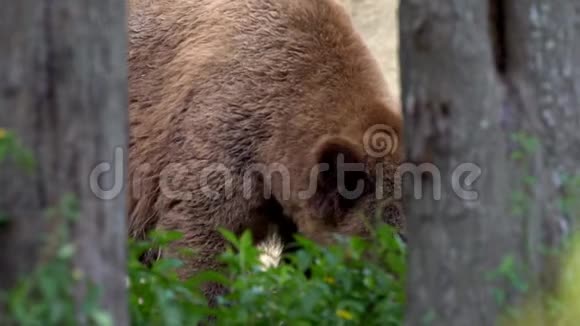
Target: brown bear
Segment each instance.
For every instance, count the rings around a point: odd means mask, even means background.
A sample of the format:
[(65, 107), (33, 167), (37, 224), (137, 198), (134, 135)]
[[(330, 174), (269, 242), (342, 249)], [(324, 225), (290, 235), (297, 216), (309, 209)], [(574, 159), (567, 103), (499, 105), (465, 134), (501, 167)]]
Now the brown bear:
[[(177, 230), (185, 235), (176, 245), (197, 249), (197, 254), (187, 260), (180, 273), (184, 278), (199, 270), (218, 267), (215, 256), (226, 247), (218, 228), (226, 228), (238, 234), (249, 228), (257, 243), (265, 241), (273, 225), (282, 241), (290, 241), (292, 234), (299, 233), (323, 244), (331, 241), (333, 234), (368, 236), (377, 222), (385, 222), (403, 229), (403, 223), (395, 193), (394, 176), (401, 154), (402, 119), (375, 60), (355, 29), (341, 4), (335, 0), (130, 0), (129, 82), (130, 86), (129, 227), (131, 237), (142, 238), (154, 228)], [(207, 293), (213, 296), (218, 289), (212, 287)], [(375, 214), (386, 206), (380, 218)]]

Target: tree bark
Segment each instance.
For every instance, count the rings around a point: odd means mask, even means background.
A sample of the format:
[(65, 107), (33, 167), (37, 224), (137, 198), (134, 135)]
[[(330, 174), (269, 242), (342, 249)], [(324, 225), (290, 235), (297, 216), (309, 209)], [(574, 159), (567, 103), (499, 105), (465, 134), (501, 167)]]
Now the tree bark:
[[(432, 325), (494, 325), (508, 303), (515, 303), (527, 290), (544, 284), (542, 276), (550, 266), (543, 254), (546, 245), (556, 245), (573, 223), (570, 214), (558, 204), (566, 195), (566, 176), (579, 176), (580, 144), (579, 124), (580, 72), (578, 5), (574, 0), (463, 1), (427, 0), (401, 1), (400, 20), (402, 91), (406, 133), (407, 159), (413, 164), (432, 163), (440, 173), (442, 183), (427, 172), (422, 179), (424, 195), (417, 199), (410, 178), (403, 177), (409, 228), (409, 263), (407, 323), (413, 326), (427, 322)], [(466, 200), (459, 197), (452, 180), (459, 181), (457, 167), (464, 163), (473, 163), (481, 169), (481, 175), (469, 188), (478, 192), (477, 200)], [(523, 279), (521, 284), (500, 273), (492, 273), (510, 261), (514, 274)], [(441, 189), (441, 199), (433, 198), (432, 186)]]
[[(0, 198), (0, 211), (8, 217), (8, 223), (0, 228), (0, 289), (10, 288), (18, 277), (24, 277), (38, 263), (40, 246), (49, 234), (45, 215), (46, 209), (55, 207), (66, 194), (74, 194), (80, 206), (80, 215), (73, 225), (73, 242), (76, 249), (73, 260), (74, 268), (101, 289), (101, 306), (112, 316), (115, 325), (128, 325), (125, 288), (126, 263), (125, 244), (125, 198), (122, 189), (112, 188), (116, 195), (99, 191), (90, 180), (91, 173), (100, 162), (113, 162), (113, 171), (101, 177), (108, 185), (101, 184), (101, 189), (111, 185), (113, 177), (116, 186), (123, 182), (124, 158), (114, 156), (116, 147), (124, 151), (127, 144), (127, 89), (125, 0), (64, 0), (60, 1), (16, 0), (3, 2), (0, 19), (0, 127), (13, 131), (26, 147), (32, 150), (36, 163), (34, 173), (29, 176), (24, 174), (13, 164), (5, 164), (0, 171), (0, 183), (3, 189)], [(87, 288), (80, 286), (75, 289), (76, 298), (83, 299)]]

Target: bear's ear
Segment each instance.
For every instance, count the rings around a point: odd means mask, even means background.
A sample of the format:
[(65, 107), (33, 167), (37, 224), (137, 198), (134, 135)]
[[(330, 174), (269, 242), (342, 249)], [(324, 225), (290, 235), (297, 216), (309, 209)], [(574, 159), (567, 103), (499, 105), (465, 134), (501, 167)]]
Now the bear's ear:
[(338, 136), (334, 136), (322, 140), (317, 147), (314, 154), (318, 174), (315, 194), (311, 200), (311, 205), (318, 213), (318, 215), (330, 221), (335, 221), (355, 205), (357, 201), (367, 190), (369, 186), (368, 176), (364, 162), (364, 156), (361, 150), (357, 145), (346, 138)]

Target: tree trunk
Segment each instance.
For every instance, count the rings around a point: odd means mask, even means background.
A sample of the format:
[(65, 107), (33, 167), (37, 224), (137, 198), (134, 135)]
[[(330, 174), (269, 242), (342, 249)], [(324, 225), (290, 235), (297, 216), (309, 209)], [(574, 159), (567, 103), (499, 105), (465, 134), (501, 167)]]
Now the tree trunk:
[[(18, 277), (23, 277), (34, 268), (40, 258), (39, 249), (48, 235), (49, 227), (45, 217), (46, 210), (55, 207), (66, 194), (73, 194), (79, 202), (80, 216), (73, 224), (73, 240), (76, 249), (73, 260), (74, 268), (101, 289), (101, 305), (113, 318), (115, 325), (128, 325), (125, 288), (125, 239), (125, 198), (121, 187), (124, 176), (124, 157), (114, 156), (116, 148), (124, 152), (128, 140), (125, 0), (64, 0), (60, 1), (16, 0), (4, 1), (0, 14), (0, 127), (12, 131), (33, 154), (36, 163), (34, 172), (29, 176), (24, 174), (13, 164), (3, 164), (0, 174), (0, 183), (3, 189), (0, 198), (0, 211), (8, 217), (8, 223), (0, 227), (0, 289), (10, 288)], [(100, 162), (112, 162), (112, 170), (101, 177), (111, 185), (114, 177), (115, 188), (99, 185), (111, 192), (100, 191), (92, 178), (100, 174), (95, 169)], [(80, 286), (75, 289), (76, 298), (83, 299), (87, 288)]]
[[(412, 164), (429, 163), (434, 164), (421, 178), (424, 194), (416, 199), (414, 187), (407, 175), (403, 177), (409, 228), (408, 324), (416, 325), (428, 322), (432, 325), (493, 325), (508, 303), (513, 303), (530, 288), (544, 284), (541, 276), (549, 267), (543, 254), (546, 245), (555, 245), (571, 224), (571, 211), (557, 204), (568, 195), (567, 176), (578, 176), (580, 155), (580, 109), (580, 67), (578, 5), (575, 0), (461, 1), (429, 0), (401, 1), (400, 18), (402, 96), (405, 118), (407, 159)], [(458, 185), (477, 191), (477, 199), (468, 199), (465, 192), (458, 191)], [(462, 169), (477, 177), (471, 187), (466, 186)], [(441, 176), (441, 182), (432, 174), (434, 165)], [(441, 197), (434, 196), (432, 188), (441, 190)]]

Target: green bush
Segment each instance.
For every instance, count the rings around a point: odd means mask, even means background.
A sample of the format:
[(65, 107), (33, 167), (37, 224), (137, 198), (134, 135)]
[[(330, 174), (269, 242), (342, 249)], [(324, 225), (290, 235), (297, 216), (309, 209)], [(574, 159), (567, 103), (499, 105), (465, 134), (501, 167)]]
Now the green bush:
[(0, 325), (38, 326), (51, 325), (77, 325), (76, 314), (77, 309), (81, 309), (87, 317), (89, 325), (112, 326), (112, 321), (109, 315), (98, 307), (99, 288), (89, 283), (85, 283), (89, 292), (85, 302), (76, 302), (73, 291), (74, 287), (81, 282), (85, 282), (80, 272), (73, 269), (70, 261), (75, 252), (75, 246), (70, 241), (71, 237), (70, 222), (77, 218), (79, 213), (78, 203), (73, 195), (67, 194), (56, 207), (48, 210), (46, 214), (51, 224), (58, 225), (49, 237), (42, 239), (46, 241), (40, 253), (41, 262), (33, 272), (20, 280), (8, 293), (0, 293), (0, 310), (6, 314), (0, 314)]
[[(157, 232), (152, 234), (149, 241), (130, 242), (130, 259), (128, 265), (129, 308), (133, 325), (194, 325), (211, 317), (217, 325), (400, 325), (403, 319), (405, 262), (404, 247), (392, 229), (386, 226), (379, 229), (375, 241), (364, 241), (357, 238), (341, 239), (333, 246), (322, 248), (303, 238), (296, 238), (302, 249), (289, 255), (288, 262), (277, 267), (264, 270), (259, 261), (259, 251), (252, 243), (251, 235), (245, 232), (239, 239), (227, 231), (222, 232), (232, 245), (220, 257), (227, 267), (221, 272), (205, 272), (185, 281), (178, 278), (176, 270), (182, 263), (179, 259), (161, 258), (149, 266), (142, 265), (138, 258), (151, 247), (162, 248), (181, 237), (177, 232)], [(75, 325), (74, 312), (79, 303), (73, 303), (72, 288), (78, 279), (70, 268), (69, 259), (75, 249), (61, 238), (60, 247), (53, 260), (22, 280), (12, 291), (3, 296), (8, 312), (7, 324), (24, 325)], [(209, 307), (200, 289), (201, 284), (209, 281), (224, 284), (230, 289), (228, 294), (219, 298), (217, 307)], [(96, 306), (98, 292), (96, 290), (86, 303), (81, 304), (89, 316), (92, 325), (112, 325), (110, 318)], [(305, 270), (310, 272), (307, 278)]]
[[(174, 269), (181, 264), (177, 259), (160, 259), (150, 269), (140, 265), (137, 258), (152, 245), (163, 246), (180, 236), (174, 233), (154, 234), (152, 243), (137, 244), (132, 251), (130, 269), (131, 309), (133, 324), (138, 325), (191, 325), (212, 315), (217, 325), (344, 325), (351, 324), (388, 325), (400, 325), (403, 319), (405, 262), (404, 247), (392, 229), (385, 226), (378, 230), (375, 241), (364, 241), (358, 238), (342, 239), (332, 246), (323, 248), (303, 238), (296, 238), (302, 249), (290, 255), (287, 263), (263, 271), (259, 262), (259, 251), (253, 246), (250, 234), (246, 233), (239, 238), (224, 230), (223, 235), (230, 241), (231, 247), (220, 257), (227, 267), (223, 273), (212, 272), (201, 274), (185, 282), (178, 280)], [(230, 289), (229, 295), (219, 298), (218, 308), (209, 308), (199, 290), (200, 282), (211, 281), (222, 283)], [(310, 270), (310, 276), (306, 277), (305, 270)]]

